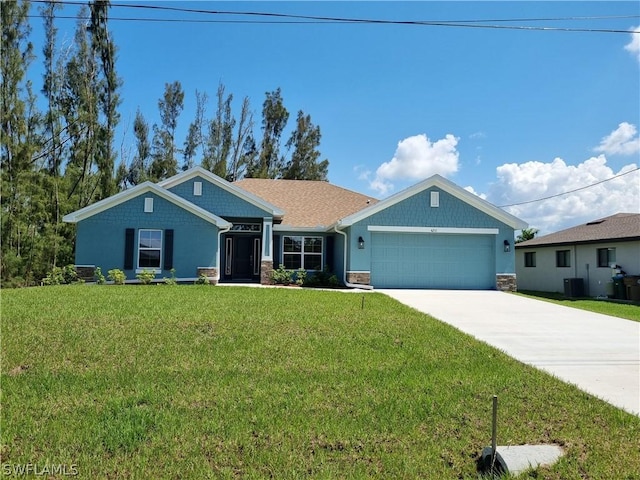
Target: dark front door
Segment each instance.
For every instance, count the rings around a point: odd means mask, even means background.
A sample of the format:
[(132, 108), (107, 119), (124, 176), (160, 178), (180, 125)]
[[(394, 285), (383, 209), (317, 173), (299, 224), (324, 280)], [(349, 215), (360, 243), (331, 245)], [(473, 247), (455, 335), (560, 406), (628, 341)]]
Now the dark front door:
[(226, 240), (227, 256), (226, 254), (225, 278), (236, 281), (254, 281), (260, 278), (260, 269), (261, 237), (252, 235), (241, 235), (227, 236)]

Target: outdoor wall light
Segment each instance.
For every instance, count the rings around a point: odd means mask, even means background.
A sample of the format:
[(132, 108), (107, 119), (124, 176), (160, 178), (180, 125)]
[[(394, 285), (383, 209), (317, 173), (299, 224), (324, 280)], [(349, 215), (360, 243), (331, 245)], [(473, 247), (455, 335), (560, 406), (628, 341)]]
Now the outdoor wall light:
[(358, 239), (358, 248), (360, 249), (364, 249), (364, 244), (365, 244), (364, 240), (362, 236), (361, 235)]
[(510, 252), (510, 244), (508, 240), (504, 240), (504, 252)]

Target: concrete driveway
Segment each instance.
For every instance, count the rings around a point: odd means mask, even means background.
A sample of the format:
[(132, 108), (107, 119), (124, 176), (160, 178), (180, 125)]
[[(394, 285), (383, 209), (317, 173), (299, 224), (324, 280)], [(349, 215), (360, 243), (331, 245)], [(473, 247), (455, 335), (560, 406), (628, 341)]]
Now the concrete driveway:
[(432, 316), (503, 351), (514, 358), (543, 370), (581, 389), (633, 414), (640, 415), (640, 323), (585, 311), (497, 291), (392, 290), (377, 290), (407, 305)]

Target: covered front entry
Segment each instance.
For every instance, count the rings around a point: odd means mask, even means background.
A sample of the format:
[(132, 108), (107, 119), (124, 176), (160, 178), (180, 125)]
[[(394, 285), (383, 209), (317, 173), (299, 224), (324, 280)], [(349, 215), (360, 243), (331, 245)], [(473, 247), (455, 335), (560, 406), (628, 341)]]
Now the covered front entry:
[(261, 235), (239, 233), (225, 236), (225, 246), (223, 272), (222, 279), (226, 281), (238, 281), (255, 282), (260, 280), (261, 256), (262, 239)]
[(375, 232), (372, 236), (371, 284), (377, 288), (422, 288), (445, 289), (495, 289), (495, 235), (467, 234), (439, 234), (417, 233)]

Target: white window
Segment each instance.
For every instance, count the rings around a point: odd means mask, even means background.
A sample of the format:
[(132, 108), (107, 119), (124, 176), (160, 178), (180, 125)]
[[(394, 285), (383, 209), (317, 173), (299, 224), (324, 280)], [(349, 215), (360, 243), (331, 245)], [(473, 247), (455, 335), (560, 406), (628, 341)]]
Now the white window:
[(202, 194), (202, 182), (196, 181), (193, 185), (193, 195), (196, 196), (201, 196)]
[(153, 198), (149, 197), (144, 199), (144, 212), (147, 213), (152, 213), (153, 211)]
[(439, 207), (439, 192), (437, 191), (433, 191), (431, 192), (430, 193), (430, 206), (433, 207)]
[(139, 231), (138, 252), (138, 269), (160, 269), (162, 255), (162, 230), (141, 230)]
[(322, 257), (323, 237), (288, 236), (283, 236), (283, 264), (286, 269), (296, 270), (302, 268), (306, 270), (322, 270), (323, 261)]

